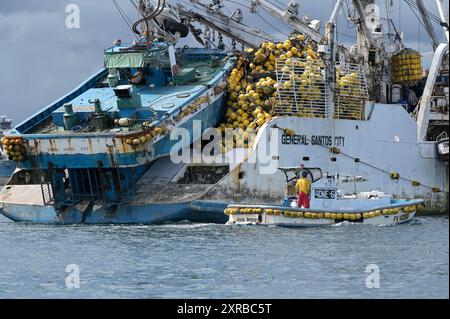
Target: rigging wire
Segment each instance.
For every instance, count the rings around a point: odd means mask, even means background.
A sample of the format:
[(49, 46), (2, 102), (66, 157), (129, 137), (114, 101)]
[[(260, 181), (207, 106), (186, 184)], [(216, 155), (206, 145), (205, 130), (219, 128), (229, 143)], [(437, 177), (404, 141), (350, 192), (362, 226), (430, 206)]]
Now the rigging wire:
[(268, 23), (268, 20), (264, 18), (261, 14), (257, 13), (256, 14), (259, 18), (273, 29), (277, 31), (283, 35), (287, 37), (291, 36), (290, 35), (273, 26), (269, 21)]
[[(425, 8), (423, 8), (424, 14), (431, 20), (439, 24), (440, 26), (442, 23), (442, 22), (440, 18)], [(412, 0), (404, 0), (410, 7), (414, 7), (415, 9), (420, 11), (420, 9), (418, 5)]]
[(422, 24), (420, 22), (418, 25), (418, 50), (416, 51), (421, 52), (421, 31), (422, 27), (421, 29)]
[[(237, 27), (229, 27), (235, 29), (244, 33), (246, 33), (250, 35), (258, 37), (263, 40), (265, 41), (271, 39), (268, 39), (261, 35), (253, 33), (249, 31), (244, 30)], [(209, 18), (208, 16), (208, 20), (210, 20), (223, 24), (223, 21), (220, 20), (216, 18), (210, 16)], [(203, 8), (199, 8), (199, 10), (204, 11), (202, 12), (208, 13), (208, 11), (207, 10)]]
[(385, 0), (386, 19), (388, 26), (388, 38), (391, 44), (395, 45), (398, 51), (399, 50), (400, 50), (398, 43), (399, 41), (401, 44), (401, 37), (396, 28), (390, 11), (390, 7), (392, 8), (394, 3), (388, 4), (388, 1), (393, 1), (391, 0)]
[[(287, 37), (289, 37), (289, 34), (288, 34), (276, 27), (272, 24), (265, 18), (260, 14), (259, 13), (255, 13), (259, 18), (273, 29), (283, 35)], [(224, 1), (232, 3), (239, 6), (242, 6), (249, 10), (252, 10), (252, 8), (245, 4), (243, 4), (233, 0), (222, 0)]]
[(356, 35), (350, 35), (342, 32), (338, 32), (336, 33), (344, 37), (354, 40), (356, 39)]
[(426, 30), (426, 27), (423, 22), (421, 18), (417, 15), (416, 11), (412, 8), (410, 4), (407, 1), (407, 3), (409, 6), (411, 10), (415, 16), (418, 20), (419, 21), (419, 25), (423, 25), (421, 26), (424, 27)]
[[(273, 0), (282, 7), (286, 6), (286, 3), (282, 3), (282, 2), (278, 0)], [(277, 7), (277, 6), (269, 1), (266, 1), (269, 3), (276, 7)]]
[(392, 44), (392, 42), (393, 42), (391, 37), (392, 33), (392, 30), (391, 23), (388, 22), (391, 20), (389, 9), (388, 0), (385, 0), (385, 4), (386, 16), (388, 23), (388, 32), (389, 36), (388, 37)]
[[(113, 2), (116, 8), (124, 21), (132, 32), (133, 31), (132, 24), (131, 26), (131, 21), (128, 17), (123, 10), (116, 1), (117, 0), (113, 0)], [(137, 38), (136, 34), (133, 33), (136, 38)]]
[(113, 2), (116, 8), (128, 26), (132, 23), (131, 19), (127, 16), (125, 12), (120, 6), (117, 2), (116, 0), (113, 0)]
[(139, 12), (139, 7), (138, 6), (135, 2), (134, 0), (129, 0), (129, 1)]
[(355, 28), (355, 24), (351, 18), (350, 20), (351, 15), (350, 11), (349, 7), (350, 8), (349, 0), (345, 0), (345, 5), (343, 6), (345, 9), (347, 16), (346, 22), (347, 24), (347, 28), (349, 29), (353, 29)]

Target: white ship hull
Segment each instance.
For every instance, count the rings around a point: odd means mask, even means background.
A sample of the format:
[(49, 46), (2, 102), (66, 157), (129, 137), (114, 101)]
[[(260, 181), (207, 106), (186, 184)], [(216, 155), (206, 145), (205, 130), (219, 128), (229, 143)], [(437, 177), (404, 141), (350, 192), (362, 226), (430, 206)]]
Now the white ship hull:
[[(377, 190), (391, 195), (395, 198), (415, 199), (420, 198), (425, 200), (425, 211), (442, 212), (448, 211), (448, 163), (438, 159), (435, 142), (418, 142), (418, 131), (416, 122), (400, 105), (368, 104), (366, 108), (367, 120), (362, 121), (352, 120), (333, 120), (320, 118), (277, 117), (262, 127), (258, 134), (255, 146), (242, 161), (232, 167), (231, 173), (227, 176), (203, 198), (204, 200), (221, 201), (238, 204), (255, 203), (279, 204), (284, 196), (285, 186), (285, 177), (277, 168), (304, 165), (308, 167), (317, 167), (322, 169), (324, 173), (357, 176), (361, 176), (368, 181), (356, 184), (344, 184), (341, 190), (347, 194)], [(282, 129), (295, 130), (295, 136), (286, 136)], [(335, 154), (330, 150), (333, 146), (339, 148), (340, 154)], [(397, 173), (400, 179), (393, 179), (391, 173)]]

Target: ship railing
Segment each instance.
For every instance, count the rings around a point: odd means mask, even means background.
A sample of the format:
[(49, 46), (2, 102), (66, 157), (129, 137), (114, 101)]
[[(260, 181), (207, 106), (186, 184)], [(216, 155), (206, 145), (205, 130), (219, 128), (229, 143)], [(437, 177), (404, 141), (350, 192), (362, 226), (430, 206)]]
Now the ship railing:
[(327, 81), (328, 77), (326, 68), (323, 62), (319, 60), (298, 59), (284, 60), (279, 59), (276, 63), (276, 70), (278, 87), (277, 92), (277, 101), (273, 109), (274, 114), (278, 116), (295, 116), (311, 118), (331, 118), (340, 119), (363, 120), (365, 115), (365, 103), (368, 98), (368, 92), (367, 83), (363, 67), (357, 64), (342, 63), (335, 65), (336, 79), (334, 93), (332, 87)]
[(53, 186), (52, 184), (50, 175), (48, 171), (44, 171), (46, 172), (41, 172), (38, 177), (40, 181), (41, 190), (42, 194), (42, 197), (44, 205), (51, 205), (55, 203), (55, 201), (53, 193)]
[(72, 169), (66, 173), (66, 179), (68, 182), (67, 192), (68, 198), (70, 203), (75, 203), (87, 200), (94, 204), (99, 202), (103, 200), (104, 196), (103, 188), (104, 184), (102, 179), (102, 175), (98, 169), (86, 168), (88, 169)]
[[(113, 202), (107, 202), (110, 205), (116, 205), (123, 204), (134, 194), (134, 188), (128, 186), (125, 182), (125, 186), (121, 184), (121, 176), (118, 169), (114, 169), (110, 170), (110, 175), (106, 176), (104, 170), (99, 167), (97, 168), (69, 169), (53, 169), (44, 171), (40, 179), (41, 188), (43, 201), (45, 205), (76, 205), (83, 202), (88, 202), (94, 205), (99, 204), (106, 203), (106, 193), (112, 191), (111, 186), (114, 185), (114, 192), (118, 195), (118, 199)], [(60, 180), (55, 183), (55, 178)], [(106, 185), (109, 185), (108, 190)], [(53, 195), (58, 193), (58, 196)]]

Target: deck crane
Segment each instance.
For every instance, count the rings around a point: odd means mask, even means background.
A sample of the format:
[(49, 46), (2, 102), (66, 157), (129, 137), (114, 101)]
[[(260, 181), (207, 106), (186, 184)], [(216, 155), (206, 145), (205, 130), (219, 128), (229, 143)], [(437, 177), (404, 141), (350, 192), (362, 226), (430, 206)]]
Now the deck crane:
[(189, 34), (189, 28), (193, 35), (202, 45), (209, 46), (214, 42), (209, 39), (209, 35), (204, 33), (205, 37), (205, 42), (200, 37), (201, 31), (195, 29), (191, 23), (193, 21), (197, 22), (248, 47), (257, 48), (261, 42), (268, 41), (276, 41), (275, 37), (265, 33), (258, 29), (249, 27), (242, 23), (242, 12), (239, 8), (230, 16), (223, 14), (217, 0), (208, 5), (204, 4), (197, 0), (190, 0), (195, 10), (187, 8), (181, 4), (173, 5), (169, 4), (167, 0), (158, 0), (158, 5), (154, 7), (150, 5), (145, 1), (141, 0), (138, 7), (141, 17), (133, 26), (133, 31), (141, 37), (146, 37), (148, 41), (152, 38), (161, 38), (174, 44)]
[(209, 6), (197, 0), (190, 0), (193, 9), (190, 9), (178, 3), (178, 11), (181, 17), (189, 21), (195, 21), (212, 29), (218, 32), (224, 36), (228, 37), (239, 43), (242, 43), (245, 47), (256, 48), (260, 46), (261, 42), (268, 41), (276, 42), (277, 38), (256, 28), (249, 27), (242, 23), (243, 16), (242, 11), (238, 9), (230, 16), (225, 15), (222, 11), (222, 7), (219, 1), (214, 1)]
[[(357, 26), (357, 44), (349, 50), (349, 57), (348, 62), (363, 63), (366, 70), (369, 90), (369, 94), (373, 100), (386, 100), (386, 92), (379, 92), (375, 80), (381, 69), (387, 67), (384, 63), (385, 59), (382, 58), (385, 54), (384, 50), (378, 46), (373, 37), (372, 32), (366, 24), (367, 17), (362, 4), (360, 0), (352, 0), (353, 6), (356, 10), (358, 16), (354, 20)], [(337, 53), (346, 52), (348, 51), (338, 46), (335, 40), (335, 32), (338, 14), (344, 4), (344, 0), (337, 0), (335, 4), (331, 15), (325, 27), (325, 36), (322, 42), (325, 46), (321, 49), (325, 54), (328, 65), (333, 65), (336, 61), (337, 57)], [(334, 74), (331, 73), (330, 83), (334, 83)], [(383, 81), (388, 81), (387, 78)]]
[(314, 41), (318, 43), (322, 42), (324, 36), (316, 29), (319, 24), (317, 20), (315, 20), (315, 23), (306, 24), (305, 22), (298, 18), (299, 6), (296, 1), (292, 1), (289, 3), (284, 11), (280, 9), (268, 1), (264, 0), (253, 0), (252, 2), (251, 9), (252, 13), (256, 13), (259, 7), (260, 8), (272, 15), (282, 20), (291, 26), (295, 30), (309, 37)]

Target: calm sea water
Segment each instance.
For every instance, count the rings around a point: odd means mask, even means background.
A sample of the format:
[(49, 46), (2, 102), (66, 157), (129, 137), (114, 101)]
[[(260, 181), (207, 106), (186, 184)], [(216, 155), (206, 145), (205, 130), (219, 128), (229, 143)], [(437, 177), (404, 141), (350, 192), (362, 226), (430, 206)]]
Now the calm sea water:
[[(411, 224), (391, 227), (377, 227), (345, 224), (335, 227), (300, 229), (289, 229), (273, 227), (234, 227), (219, 225), (182, 223), (156, 226), (45, 226), (16, 224), (0, 219), (0, 298), (7, 298), (449, 298), (449, 222), (447, 217), (421, 217)], [(366, 287), (366, 267), (370, 264), (377, 264), (380, 274), (380, 288), (371, 290)], [(80, 289), (66, 288), (66, 266), (76, 264), (80, 271)]]

